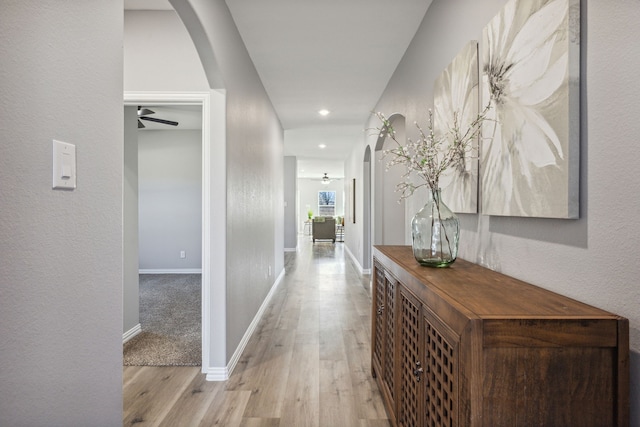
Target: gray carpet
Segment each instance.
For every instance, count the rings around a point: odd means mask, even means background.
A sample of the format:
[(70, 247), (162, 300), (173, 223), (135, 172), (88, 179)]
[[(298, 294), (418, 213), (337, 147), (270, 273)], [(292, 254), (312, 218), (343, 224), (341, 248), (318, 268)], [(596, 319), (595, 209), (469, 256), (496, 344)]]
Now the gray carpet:
[(140, 276), (140, 322), (142, 332), (124, 344), (124, 366), (201, 366), (201, 274), (145, 274)]

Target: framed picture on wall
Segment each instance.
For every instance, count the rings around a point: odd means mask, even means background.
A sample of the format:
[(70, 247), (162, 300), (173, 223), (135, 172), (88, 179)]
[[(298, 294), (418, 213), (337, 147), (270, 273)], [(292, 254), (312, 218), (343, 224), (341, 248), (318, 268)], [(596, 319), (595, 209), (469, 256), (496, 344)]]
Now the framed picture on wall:
[(336, 191), (318, 191), (318, 216), (335, 216), (336, 195)]
[(355, 224), (356, 222), (356, 191), (356, 180), (354, 177), (352, 180), (350, 200), (351, 200), (351, 213), (352, 223)]
[(580, 92), (580, 0), (510, 0), (483, 30), (482, 43), (483, 72), (482, 85), (484, 100), (493, 97), (492, 107), (482, 129), (481, 172), (482, 213), (488, 215), (555, 218), (578, 218), (579, 214)]

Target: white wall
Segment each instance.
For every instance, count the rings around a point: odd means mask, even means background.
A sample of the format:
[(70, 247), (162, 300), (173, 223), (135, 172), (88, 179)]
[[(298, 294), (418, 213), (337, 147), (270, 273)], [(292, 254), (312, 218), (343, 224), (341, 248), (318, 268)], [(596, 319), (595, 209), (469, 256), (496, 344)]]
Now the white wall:
[[(138, 132), (139, 198), (139, 267), (142, 272), (192, 272), (201, 270), (202, 246), (202, 135), (200, 130), (149, 130)], [(181, 250), (185, 252), (185, 258), (180, 257)]]
[[(0, 426), (113, 426), (122, 424), (122, 282), (123, 276), (122, 241), (123, 202), (122, 1), (96, 2), (66, 2), (42, 0), (2, 1), (0, 17), (0, 169), (0, 358)], [(52, 190), (52, 138), (77, 145), (77, 189), (73, 191)]]
[[(640, 188), (640, 176), (637, 172), (637, 160), (640, 156), (640, 145), (636, 142), (640, 129), (640, 87), (637, 83), (637, 71), (640, 67), (640, 49), (637, 23), (640, 18), (640, 2), (582, 0), (582, 38), (580, 220), (493, 217), (478, 215), (461, 215), (461, 234), (460, 257), (482, 264), (490, 268), (630, 318), (632, 403), (632, 425), (640, 425), (640, 309), (640, 288), (637, 284), (640, 268), (637, 258), (640, 243), (640, 202), (636, 189)], [(482, 29), (504, 4), (505, 0), (488, 0), (481, 2), (470, 0), (434, 0), (419, 30), (375, 109), (386, 113), (401, 112), (407, 115), (407, 124), (423, 118), (433, 99), (433, 81), (469, 39), (479, 40)], [(364, 150), (362, 146), (355, 149), (348, 164), (347, 177), (361, 174), (361, 161)], [(417, 211), (421, 201), (413, 200), (408, 209)], [(377, 126), (373, 120), (364, 127)]]

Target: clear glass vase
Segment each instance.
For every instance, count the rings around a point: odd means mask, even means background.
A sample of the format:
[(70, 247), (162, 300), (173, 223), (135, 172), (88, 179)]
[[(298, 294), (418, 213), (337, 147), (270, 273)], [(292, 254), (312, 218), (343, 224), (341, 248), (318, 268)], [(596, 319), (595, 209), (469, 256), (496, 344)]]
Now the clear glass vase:
[(429, 198), (426, 204), (412, 219), (412, 244), (414, 256), (421, 265), (435, 267), (447, 267), (457, 259), (459, 236), (459, 221), (457, 217), (442, 201), (440, 195), (440, 188), (436, 192), (428, 190)]

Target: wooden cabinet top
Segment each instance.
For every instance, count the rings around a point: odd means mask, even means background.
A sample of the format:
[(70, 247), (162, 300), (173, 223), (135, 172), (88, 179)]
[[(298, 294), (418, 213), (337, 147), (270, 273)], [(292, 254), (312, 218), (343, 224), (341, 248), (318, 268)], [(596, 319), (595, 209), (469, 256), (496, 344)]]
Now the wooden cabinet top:
[(421, 266), (415, 260), (410, 246), (374, 246), (374, 257), (399, 280), (406, 285), (424, 301), (440, 299), (453, 306), (461, 313), (470, 318), (493, 319), (503, 318), (538, 319), (621, 319), (619, 316), (488, 269), (458, 258), (449, 268), (434, 268)]

